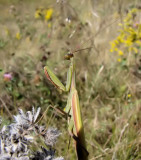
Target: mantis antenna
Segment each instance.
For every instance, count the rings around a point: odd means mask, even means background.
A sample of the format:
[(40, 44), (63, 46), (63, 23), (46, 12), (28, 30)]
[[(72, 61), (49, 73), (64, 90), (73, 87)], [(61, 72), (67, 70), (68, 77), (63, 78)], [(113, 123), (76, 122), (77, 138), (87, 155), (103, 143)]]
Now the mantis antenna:
[(65, 60), (70, 60), (70, 58), (74, 57), (74, 53), (78, 52), (89, 49), (94, 48), (92, 47), (86, 47), (88, 48), (84, 48), (77, 50), (76, 50), (72, 52), (67, 53), (64, 57)]

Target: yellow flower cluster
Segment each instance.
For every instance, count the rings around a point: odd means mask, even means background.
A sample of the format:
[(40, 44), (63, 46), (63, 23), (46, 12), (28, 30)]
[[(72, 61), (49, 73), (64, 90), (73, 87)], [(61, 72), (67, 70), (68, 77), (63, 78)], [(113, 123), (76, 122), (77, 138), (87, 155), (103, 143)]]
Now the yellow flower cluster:
[(53, 11), (53, 9), (52, 8), (46, 9), (45, 9), (41, 7), (41, 8), (36, 9), (34, 17), (37, 19), (41, 19), (40, 18), (45, 20), (48, 21), (52, 19)]
[(110, 52), (116, 52), (118, 54), (119, 58), (118, 57), (117, 61), (120, 62), (122, 61), (122, 57), (125, 58), (126, 58), (126, 53), (130, 52), (133, 53), (137, 54), (141, 45), (141, 24), (138, 20), (138, 16), (137, 16), (141, 11), (141, 9), (134, 8), (129, 12), (124, 20), (123, 24), (120, 23), (119, 25), (121, 29), (119, 30), (119, 34), (116, 39), (111, 42), (110, 41), (111, 47)]

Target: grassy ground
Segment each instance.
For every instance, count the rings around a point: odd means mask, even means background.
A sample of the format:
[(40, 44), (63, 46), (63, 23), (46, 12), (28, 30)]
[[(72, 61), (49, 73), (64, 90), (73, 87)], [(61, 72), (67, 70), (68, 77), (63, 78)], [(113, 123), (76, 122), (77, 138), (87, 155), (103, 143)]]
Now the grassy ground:
[[(50, 104), (59, 106), (63, 108), (66, 103), (67, 95), (63, 94), (56, 90), (46, 79), (43, 72), (43, 67), (47, 64), (52, 68), (63, 82), (65, 82), (67, 69), (69, 62), (62, 59), (68, 50), (76, 50), (80, 48), (93, 47), (93, 48), (86, 50), (75, 55), (76, 63), (76, 75), (77, 87), (80, 97), (80, 102), (82, 109), (86, 138), (90, 160), (136, 160), (141, 159), (141, 132), (140, 128), (141, 124), (141, 107), (140, 100), (141, 96), (140, 69), (140, 57), (141, 53), (139, 50), (137, 56), (126, 56), (126, 64), (123, 63), (124, 61), (119, 62), (118, 54), (110, 53), (110, 41), (114, 40), (119, 34), (119, 23), (123, 23), (128, 11), (133, 7), (139, 5), (139, 1), (128, 1), (112, 0), (106, 1), (102, 0), (96, 1), (69, 1), (65, 3), (52, 1), (38, 0), (23, 1), (21, 0), (0, 0), (0, 13), (1, 17), (0, 22), (0, 70), (1, 68), (0, 77), (0, 111), (5, 123), (9, 123), (11, 119), (11, 115), (16, 114), (19, 107), (29, 111), (33, 105), (36, 107), (41, 106), (43, 114)], [(76, 159), (73, 144), (72, 142), (68, 151), (69, 138), (66, 121), (61, 118), (50, 108), (46, 113), (41, 123), (48, 125), (56, 126), (61, 130), (62, 134), (56, 146), (58, 155), (62, 155), (67, 159)], [(43, 16), (35, 19), (35, 13), (39, 10), (49, 9), (50, 8), (54, 9), (51, 19), (45, 20)], [(9, 81), (2, 76), (6, 73), (11, 73), (13, 79)]]

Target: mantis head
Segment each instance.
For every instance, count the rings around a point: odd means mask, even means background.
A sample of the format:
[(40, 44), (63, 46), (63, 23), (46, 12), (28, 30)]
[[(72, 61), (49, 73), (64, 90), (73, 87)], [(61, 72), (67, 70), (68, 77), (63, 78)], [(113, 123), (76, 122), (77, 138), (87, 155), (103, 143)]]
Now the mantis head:
[(76, 50), (72, 52), (67, 53), (64, 57), (65, 60), (69, 60), (74, 57), (74, 53), (79, 52), (84, 50), (94, 48), (92, 47), (86, 47), (88, 48), (84, 48), (77, 50)]
[(64, 57), (65, 60), (69, 60), (74, 57), (74, 54), (72, 53), (67, 53)]

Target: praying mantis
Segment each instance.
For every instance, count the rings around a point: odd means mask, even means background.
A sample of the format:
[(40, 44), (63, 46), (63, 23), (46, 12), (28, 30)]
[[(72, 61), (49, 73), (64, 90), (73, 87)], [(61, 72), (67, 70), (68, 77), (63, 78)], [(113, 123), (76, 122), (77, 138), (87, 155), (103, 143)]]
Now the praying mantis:
[[(49, 67), (50, 66), (45, 66), (44, 69), (45, 74), (48, 80), (57, 88), (65, 92), (69, 92), (68, 97), (67, 104), (64, 110), (64, 111), (60, 111), (67, 117), (68, 121), (68, 130), (71, 136), (74, 140), (76, 145), (76, 149), (78, 160), (88, 160), (88, 154), (86, 146), (84, 130), (81, 113), (81, 108), (79, 104), (79, 100), (78, 91), (77, 93), (75, 78), (76, 78), (75, 73), (75, 69), (74, 52), (76, 52), (81, 51), (85, 49), (89, 49), (90, 48), (86, 48), (71, 52), (65, 55), (65, 59), (68, 60), (70, 60), (70, 65), (67, 74), (67, 81), (66, 86), (64, 86), (54, 73), (53, 73)], [(104, 30), (111, 25), (120, 20), (121, 19), (116, 19), (111, 23), (107, 25), (102, 28), (100, 27), (98, 31), (93, 35), (92, 36), (89, 40), (91, 40), (91, 38), (95, 38), (100, 32)], [(94, 47), (89, 47), (92, 48)], [(64, 113), (65, 112), (65, 115)]]
[[(70, 134), (73, 138), (75, 142), (77, 156), (78, 158), (78, 160), (87, 160), (88, 158), (88, 153), (86, 147), (85, 139), (84, 130), (81, 113), (81, 109), (79, 104), (79, 100), (78, 93), (76, 88), (75, 75), (75, 68), (74, 57), (74, 52), (77, 52), (85, 49), (89, 49), (89, 48), (85, 48), (73, 52), (73, 53), (70, 53), (66, 54), (64, 58), (67, 60), (70, 60), (70, 65), (67, 74), (67, 79), (66, 86), (64, 86), (58, 78), (51, 70), (49, 67), (50, 66), (45, 66), (44, 69), (45, 74), (48, 80), (57, 88), (65, 92), (69, 92), (68, 97), (67, 104), (64, 110), (67, 115), (68, 119), (68, 130)], [(91, 48), (93, 47), (89, 47)]]

